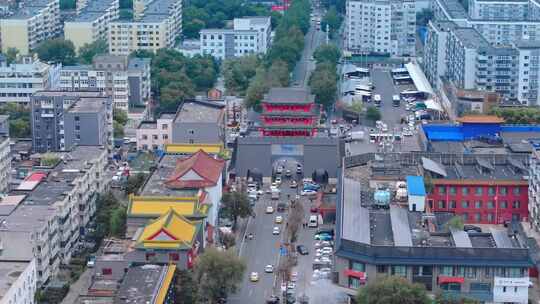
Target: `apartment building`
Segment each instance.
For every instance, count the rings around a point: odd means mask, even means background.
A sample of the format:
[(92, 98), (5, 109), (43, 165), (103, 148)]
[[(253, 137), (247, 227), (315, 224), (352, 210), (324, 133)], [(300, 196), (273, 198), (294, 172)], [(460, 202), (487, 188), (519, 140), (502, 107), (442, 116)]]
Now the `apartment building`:
[(74, 18), (69, 19), (64, 22), (64, 33), (65, 39), (72, 41), (77, 51), (86, 44), (89, 44), (97, 40), (102, 39), (107, 40), (107, 34), (109, 23), (118, 19), (119, 17), (119, 0), (91, 0), (84, 2), (84, 6), (77, 8), (77, 14)]
[(0, 139), (0, 193), (6, 193), (9, 189), (8, 184), (9, 186), (9, 180), (11, 169), (10, 145), (9, 137), (3, 136)]
[(415, 56), (415, 38), (416, 18), (415, 1), (411, 0), (390, 1), (368, 0), (349, 0), (346, 4), (345, 29), (345, 38), (347, 50), (355, 54), (373, 53), (382, 54), (389, 54), (393, 56)]
[(10, 48), (16, 48), (21, 55), (28, 55), (41, 42), (55, 37), (60, 35), (62, 31), (62, 27), (60, 19), (60, 0), (36, 0), (34, 1), (25, 1), (20, 8), (15, 9), (0, 19), (0, 33), (2, 52), (4, 53)]
[(20, 62), (8, 65), (5, 57), (0, 57), (0, 103), (5, 102), (16, 102), (25, 104), (29, 103), (31, 95), (40, 90), (54, 89), (58, 86), (58, 82), (61, 66), (45, 63), (30, 57), (23, 57)]
[(441, 88), (441, 77), (445, 76), (447, 72), (447, 66), (446, 61), (448, 37), (450, 31), (458, 26), (455, 23), (450, 21), (430, 21), (427, 26), (428, 27), (426, 41), (424, 45), (424, 55), (422, 63), (422, 67), (428, 81), (436, 88)]
[(529, 4), (530, 0), (495, 1), (491, 0), (468, 0), (468, 14), (471, 19), (488, 20), (515, 20), (524, 19), (528, 17)]
[[(529, 267), (534, 266), (530, 260), (527, 245), (524, 241), (522, 227), (517, 223), (510, 224), (510, 229), (498, 224), (480, 228), (482, 232), (468, 232), (445, 225), (452, 216), (445, 213), (433, 212), (428, 208), (424, 211), (411, 211), (411, 196), (408, 201), (409, 209), (391, 202), (388, 209), (374, 208), (367, 194), (379, 183), (392, 183), (391, 176), (402, 178), (409, 173), (409, 164), (420, 157), (405, 154), (391, 153), (382, 155), (366, 154), (345, 158), (343, 171), (338, 186), (336, 233), (335, 271), (338, 276), (337, 281), (340, 286), (353, 290), (389, 275), (402, 277), (411, 282), (424, 285), (428, 291), (445, 295), (471, 298), (481, 302), (498, 303), (508, 302), (517, 303), (528, 303)], [(421, 190), (425, 191), (421, 178)]]
[(0, 215), (0, 238), (5, 248), (15, 248), (20, 255), (31, 254), (36, 261), (36, 281), (39, 288), (57, 274), (61, 263), (68, 264), (75, 249), (96, 211), (96, 201), (98, 193), (105, 191), (107, 184), (104, 180), (108, 154), (105, 148), (97, 146), (76, 147), (68, 152), (55, 154), (59, 161), (48, 168), (41, 166), (39, 170), (34, 171), (11, 192), (9, 196), (3, 198), (4, 208)]
[(97, 55), (93, 60), (92, 66), (86, 65), (65, 66), (61, 69), (59, 83), (60, 88), (67, 91), (93, 89), (105, 92), (112, 96), (114, 107), (123, 110), (127, 112), (130, 107), (145, 105), (149, 100), (151, 91), (150, 62), (150, 58), (129, 58), (126, 56), (104, 55)]
[(109, 150), (112, 146), (112, 103), (111, 98), (102, 92), (94, 91), (75, 91), (71, 92), (61, 91), (40, 91), (32, 96), (31, 106), (32, 112), (31, 122), (32, 134), (32, 146), (34, 152), (63, 151), (68, 151), (77, 146), (103, 146)]
[(115, 55), (128, 55), (133, 52), (139, 50), (145, 50), (154, 52), (162, 48), (173, 48), (176, 39), (180, 36), (182, 29), (182, 0), (154, 0), (146, 5), (144, 12), (131, 21), (119, 21), (111, 22), (109, 27), (108, 34), (109, 53)]
[(210, 55), (221, 60), (235, 57), (239, 57), (251, 54), (265, 54), (270, 46), (271, 32), (270, 17), (248, 17), (246, 18), (235, 18), (233, 22), (235, 28), (231, 29), (204, 29), (200, 31), (200, 40), (201, 54), (206, 55)]
[(532, 153), (530, 159), (530, 167), (528, 195), (529, 203), (528, 202), (529, 217), (529, 221), (532, 225), (536, 231), (540, 231), (540, 150), (535, 149)]
[(540, 40), (535, 41), (527, 40), (519, 40), (513, 43), (512, 47), (518, 50), (518, 68), (517, 72), (518, 76), (517, 83), (518, 83), (517, 90), (517, 97), (523, 104), (532, 105), (540, 105), (540, 92), (539, 88), (540, 74)]
[[(0, 304), (13, 304), (17, 303), (26, 304), (35, 304), (36, 280), (36, 263), (34, 258), (31, 254), (20, 252), (15, 252), (9, 248), (2, 248), (0, 252), (0, 267), (3, 271), (0, 274)], [(0, 243), (2, 238), (0, 233)]]

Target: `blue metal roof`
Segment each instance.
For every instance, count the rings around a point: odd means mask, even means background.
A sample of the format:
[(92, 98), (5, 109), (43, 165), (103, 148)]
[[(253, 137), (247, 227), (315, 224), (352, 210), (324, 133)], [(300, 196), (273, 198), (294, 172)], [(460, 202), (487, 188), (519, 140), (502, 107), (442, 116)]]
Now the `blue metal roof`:
[(425, 187), (423, 178), (420, 176), (408, 176), (406, 177), (407, 187), (408, 192), (410, 195), (425, 196), (426, 194)]

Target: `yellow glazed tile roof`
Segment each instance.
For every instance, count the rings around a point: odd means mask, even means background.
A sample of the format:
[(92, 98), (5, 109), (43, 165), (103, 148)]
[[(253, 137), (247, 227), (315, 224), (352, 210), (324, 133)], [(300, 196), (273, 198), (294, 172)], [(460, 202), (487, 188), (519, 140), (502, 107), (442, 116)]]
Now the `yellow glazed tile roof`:
[(188, 220), (171, 209), (169, 211), (147, 225), (139, 237), (137, 243), (144, 248), (160, 248), (167, 249), (183, 247), (190, 248), (198, 228), (198, 224)]
[(207, 153), (216, 154), (220, 153), (223, 149), (223, 144), (166, 144), (165, 149), (166, 153), (172, 153), (191, 154), (195, 153), (200, 150), (202, 150)]
[(167, 272), (158, 292), (158, 295), (155, 302), (157, 304), (162, 304), (164, 303), (169, 289), (173, 279), (176, 268), (176, 264), (172, 264), (168, 266)]

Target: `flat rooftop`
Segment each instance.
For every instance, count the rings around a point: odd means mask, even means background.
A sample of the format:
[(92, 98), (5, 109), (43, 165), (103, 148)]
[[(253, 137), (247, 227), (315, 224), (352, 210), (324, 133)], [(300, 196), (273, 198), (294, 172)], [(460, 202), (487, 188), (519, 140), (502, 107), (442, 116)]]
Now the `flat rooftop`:
[(452, 20), (453, 19), (466, 19), (468, 16), (467, 12), (461, 3), (457, 0), (437, 0), (437, 1), (442, 7)]
[(157, 294), (161, 286), (160, 286), (167, 271), (167, 266), (164, 266), (148, 264), (148, 265), (132, 267), (128, 270), (116, 296), (115, 303), (122, 303), (141, 304), (152, 303), (154, 298)]
[(50, 0), (34, 0), (30, 1), (25, 1), (23, 7), (19, 9), (14, 10), (14, 14), (5, 18), (9, 19), (27, 19), (32, 17), (36, 15), (49, 4)]
[(95, 20), (99, 18), (105, 14), (107, 10), (113, 6), (113, 5), (117, 5), (114, 0), (87, 0), (87, 4), (74, 19), (67, 21), (76, 22), (90, 22)]
[(170, 189), (164, 184), (168, 179), (174, 173), (176, 166), (176, 162), (180, 159), (185, 158), (188, 156), (174, 155), (164, 155), (160, 161), (156, 170), (152, 174), (143, 187), (141, 194), (143, 196), (158, 196), (194, 196), (199, 192), (196, 190), (184, 190)]
[(26, 269), (29, 266), (30, 262), (8, 262), (0, 261), (0, 299), (8, 292), (11, 287), (17, 280)]
[(105, 97), (99, 97), (97, 98), (93, 97), (89, 97), (87, 98), (82, 98), (74, 103), (73, 104), (69, 109), (69, 112), (76, 113), (94, 113), (99, 112), (105, 108), (106, 106), (104, 102), (108, 99)]
[(177, 114), (175, 122), (178, 123), (219, 123), (223, 117), (223, 109), (221, 105), (212, 105), (208, 103), (194, 102), (188, 101), (183, 104), (179, 110)]
[(141, 19), (135, 22), (160, 22), (168, 18), (170, 8), (179, 0), (154, 0), (149, 3), (144, 11), (144, 15)]

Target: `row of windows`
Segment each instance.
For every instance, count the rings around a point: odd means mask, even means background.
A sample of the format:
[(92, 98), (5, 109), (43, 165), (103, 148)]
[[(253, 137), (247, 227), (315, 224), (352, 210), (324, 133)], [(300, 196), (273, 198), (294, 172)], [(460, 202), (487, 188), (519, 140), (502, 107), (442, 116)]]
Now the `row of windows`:
[[(500, 201), (498, 205), (493, 201), (481, 202), (483, 201), (475, 201), (473, 204), (469, 201), (461, 201), (459, 206), (462, 208), (469, 208), (480, 209), (484, 208), (491, 209), (497, 208), (502, 209), (506, 209), (510, 207), (507, 201)], [(454, 200), (449, 200), (447, 206), (447, 201), (443, 200), (439, 200), (437, 203), (437, 209), (448, 209), (454, 209), (458, 208), (458, 203)], [(520, 209), (522, 205), (520, 201), (513, 201), (511, 207), (513, 209)]]
[[(487, 187), (487, 194), (491, 196), (500, 195), (508, 195), (508, 187)], [(461, 195), (469, 195), (473, 190), (475, 195), (483, 195), (484, 187), (461, 187)], [(457, 194), (458, 190), (458, 187), (450, 186), (451, 187), (442, 186), (438, 186), (437, 189), (438, 194), (446, 194), (448, 188), (448, 194), (453, 195)], [(514, 195), (518, 195), (522, 192), (520, 187), (514, 187), (510, 189)]]
[[(158, 140), (159, 136), (155, 134), (151, 136), (153, 140)], [(148, 140), (148, 135), (142, 135), (142, 140)], [(162, 139), (168, 139), (168, 135), (166, 134), (162, 134)]]

